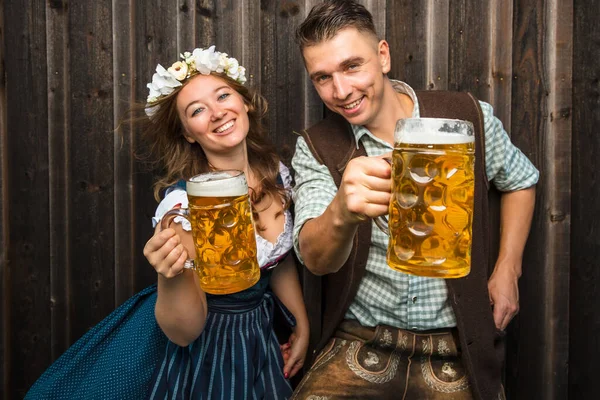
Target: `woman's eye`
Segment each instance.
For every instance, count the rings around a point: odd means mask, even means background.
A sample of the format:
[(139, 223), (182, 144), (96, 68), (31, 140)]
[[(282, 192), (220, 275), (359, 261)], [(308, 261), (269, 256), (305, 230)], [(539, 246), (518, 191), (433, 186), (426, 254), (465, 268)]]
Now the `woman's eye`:
[(197, 108), (193, 111), (192, 116), (193, 117), (197, 115), (203, 111), (205, 109), (201, 108)]
[(230, 96), (230, 94), (228, 93), (223, 93), (225, 94), (221, 94), (218, 99), (221, 100), (223, 100)]

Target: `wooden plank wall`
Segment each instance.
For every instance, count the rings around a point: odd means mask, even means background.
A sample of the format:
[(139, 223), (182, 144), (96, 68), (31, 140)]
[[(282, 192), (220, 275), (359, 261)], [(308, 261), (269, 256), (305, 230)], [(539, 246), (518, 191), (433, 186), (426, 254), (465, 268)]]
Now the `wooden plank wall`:
[[(142, 247), (151, 234), (150, 219), (155, 206), (151, 190), (153, 175), (135, 156), (142, 150), (136, 130), (126, 123), (118, 133), (114, 130), (133, 102), (146, 99), (146, 86), (158, 61), (167, 67), (183, 51), (212, 44), (239, 59), (249, 72), (249, 85), (257, 87), (269, 101), (268, 132), (287, 161), (293, 152), (297, 131), (319, 120), (325, 111), (306, 76), (292, 33), (317, 0), (104, 0), (93, 2), (57, 0), (0, 1), (0, 265), (1, 395), (5, 399), (21, 398), (38, 376), (74, 341), (135, 292), (153, 282), (156, 276), (142, 255)], [(600, 348), (600, 305), (596, 295), (600, 286), (597, 213), (599, 137), (592, 128), (600, 123), (600, 31), (595, 17), (600, 1), (575, 2), (571, 0), (361, 0), (372, 11), (380, 34), (389, 41), (393, 59), (390, 76), (407, 81), (416, 89), (468, 90), (491, 104), (514, 141), (541, 171), (533, 229), (526, 251), (521, 287), (521, 312), (509, 329), (506, 383), (509, 399), (567, 399), (594, 398), (592, 356)]]

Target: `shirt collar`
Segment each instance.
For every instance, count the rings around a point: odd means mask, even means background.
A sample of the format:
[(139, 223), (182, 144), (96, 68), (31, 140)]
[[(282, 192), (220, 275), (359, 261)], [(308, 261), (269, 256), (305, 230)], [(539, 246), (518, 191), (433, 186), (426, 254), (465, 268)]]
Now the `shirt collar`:
[[(392, 86), (396, 92), (405, 94), (409, 96), (413, 102), (414, 106), (412, 114), (412, 118), (419, 118), (420, 116), (418, 100), (414, 91), (408, 84), (402, 81), (390, 79)], [(350, 124), (354, 135), (357, 148), (358, 150), (358, 144), (361, 138), (365, 135), (367, 135), (372, 138), (372, 139), (383, 143), (380, 139), (376, 137), (365, 127), (361, 125), (354, 125)], [(388, 146), (390, 144), (384, 143)]]

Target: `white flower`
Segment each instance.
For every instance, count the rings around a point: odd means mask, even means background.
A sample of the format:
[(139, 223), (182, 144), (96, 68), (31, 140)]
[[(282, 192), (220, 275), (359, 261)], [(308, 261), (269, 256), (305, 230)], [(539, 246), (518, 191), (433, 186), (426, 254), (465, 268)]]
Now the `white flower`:
[(235, 80), (238, 80), (240, 73), (239, 65), (238, 61), (234, 58), (229, 58), (231, 59), (227, 60), (227, 64), (226, 69), (228, 76)]
[(215, 51), (215, 46), (212, 46), (207, 49), (197, 48), (191, 52), (185, 52), (179, 55), (182, 60), (176, 62), (167, 70), (159, 64), (157, 66), (151, 82), (147, 84), (149, 91), (147, 102), (146, 114), (150, 116), (154, 115), (159, 106), (151, 106), (162, 97), (170, 94), (187, 79), (197, 73), (208, 75), (212, 72), (225, 73), (227, 76), (241, 84), (246, 83), (245, 70), (235, 58), (230, 58), (226, 53), (222, 53)]
[(240, 66), (239, 69), (239, 75), (237, 79), (237, 80), (240, 84), (244, 84), (247, 80), (245, 76), (246, 69), (242, 66)]
[(146, 85), (149, 89), (148, 102), (152, 102), (149, 100), (152, 98), (157, 98), (172, 93), (175, 88), (182, 85), (174, 76), (163, 67), (159, 64), (156, 69), (156, 73), (153, 75), (152, 82)]
[(178, 61), (173, 64), (168, 70), (168, 72), (172, 74), (178, 81), (182, 81), (183, 80), (187, 77), (188, 67), (187, 63), (186, 63), (182, 61)]
[(219, 66), (220, 53), (214, 51), (215, 46), (212, 46), (208, 49), (203, 50), (201, 49), (195, 49), (192, 54), (193, 62), (196, 70), (200, 73), (204, 75), (209, 75), (211, 72), (216, 71)]

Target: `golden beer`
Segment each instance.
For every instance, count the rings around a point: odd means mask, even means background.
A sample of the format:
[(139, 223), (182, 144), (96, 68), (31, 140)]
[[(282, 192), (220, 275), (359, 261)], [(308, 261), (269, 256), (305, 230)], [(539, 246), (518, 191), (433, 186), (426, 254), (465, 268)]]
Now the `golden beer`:
[[(185, 216), (191, 223), (196, 255), (193, 269), (198, 274), (201, 288), (207, 293), (216, 294), (226, 294), (238, 292), (253, 286), (260, 279), (260, 271), (257, 259), (257, 250), (252, 212), (246, 179), (242, 171), (217, 171), (195, 176), (186, 182), (186, 188), (189, 204)], [(174, 214), (183, 215), (175, 210), (171, 210)]]
[[(392, 197), (389, 208), (389, 232), (390, 238), (387, 254), (387, 263), (394, 269), (410, 274), (432, 277), (455, 278), (466, 276), (470, 271), (474, 189), (474, 138), (471, 124), (463, 121), (447, 120), (454, 124), (438, 125), (450, 131), (430, 130), (429, 121), (419, 130), (414, 127), (407, 133), (408, 127), (404, 126), (405, 131), (399, 135), (392, 157)], [(455, 124), (470, 127), (470, 134), (461, 134)], [(432, 120), (435, 127), (440, 120)]]

